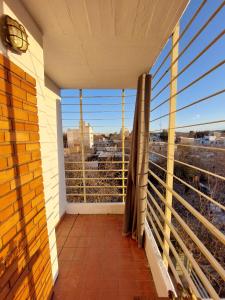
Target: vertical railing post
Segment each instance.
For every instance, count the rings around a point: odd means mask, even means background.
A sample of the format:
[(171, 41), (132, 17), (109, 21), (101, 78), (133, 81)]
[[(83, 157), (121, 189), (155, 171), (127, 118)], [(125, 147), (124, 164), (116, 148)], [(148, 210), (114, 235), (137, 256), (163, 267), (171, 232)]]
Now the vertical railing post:
[(125, 201), (125, 187), (124, 189), (125, 183), (125, 123), (124, 125), (125, 117), (125, 92), (123, 88), (122, 91), (122, 126), (121, 131), (122, 149), (122, 192), (123, 196), (122, 197), (124, 203)]
[(84, 202), (86, 202), (86, 184), (85, 177), (86, 179), (85, 168), (85, 149), (84, 140), (84, 129), (83, 112), (82, 93), (82, 89), (80, 89), (80, 129), (79, 127), (80, 133), (80, 140), (81, 154), (82, 168), (83, 186), (83, 190)]
[[(169, 118), (168, 133), (167, 156), (167, 170), (166, 183), (169, 188), (173, 190), (173, 183), (174, 165), (175, 143), (175, 133), (176, 115), (174, 112), (176, 109), (176, 101), (177, 83), (177, 79), (173, 79), (178, 75), (178, 59), (173, 65), (173, 61), (177, 59), (179, 51), (179, 44), (177, 41), (179, 37), (179, 24), (177, 24), (172, 35), (172, 40), (171, 65), (172, 63), (171, 70), (170, 96), (169, 105)], [(169, 245), (164, 237), (163, 261), (168, 268), (168, 262), (165, 253), (166, 251), (169, 255)], [(170, 205), (172, 205), (172, 193), (166, 188), (166, 202)], [(171, 223), (171, 213), (170, 209), (166, 205), (165, 210), (165, 216), (167, 221)], [(165, 222), (164, 227), (164, 234), (170, 237), (170, 228)]]

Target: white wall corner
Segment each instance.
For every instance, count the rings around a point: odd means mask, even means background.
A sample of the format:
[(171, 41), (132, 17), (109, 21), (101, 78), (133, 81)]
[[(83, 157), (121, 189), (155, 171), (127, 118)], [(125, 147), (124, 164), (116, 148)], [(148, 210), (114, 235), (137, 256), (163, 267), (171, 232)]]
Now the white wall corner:
[(169, 274), (163, 262), (162, 257), (160, 253), (154, 237), (147, 221), (146, 219), (145, 222), (145, 233), (146, 237), (145, 242), (145, 250), (148, 261), (151, 271), (155, 285), (158, 297), (168, 297), (168, 291), (170, 290), (174, 292), (176, 294), (174, 286), (172, 282)]
[(56, 104), (57, 108), (56, 107), (57, 119), (57, 134), (58, 154), (58, 159), (59, 179), (59, 218), (63, 217), (62, 216), (66, 211), (66, 207), (67, 203), (66, 198), (66, 192), (65, 175), (64, 156), (63, 134), (62, 118), (61, 109), (61, 101), (58, 99)]

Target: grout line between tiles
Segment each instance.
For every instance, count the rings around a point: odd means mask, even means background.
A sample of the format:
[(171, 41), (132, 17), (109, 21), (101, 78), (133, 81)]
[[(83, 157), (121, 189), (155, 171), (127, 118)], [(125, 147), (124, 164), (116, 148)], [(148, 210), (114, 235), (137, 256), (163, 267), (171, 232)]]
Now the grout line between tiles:
[(58, 259), (62, 251), (63, 250), (69, 236), (72, 230), (72, 229), (74, 226), (77, 220), (79, 215), (75, 215), (77, 216), (75, 217), (70, 229), (68, 232), (68, 235), (67, 233), (66, 238), (61, 248), (61, 249), (58, 254)]

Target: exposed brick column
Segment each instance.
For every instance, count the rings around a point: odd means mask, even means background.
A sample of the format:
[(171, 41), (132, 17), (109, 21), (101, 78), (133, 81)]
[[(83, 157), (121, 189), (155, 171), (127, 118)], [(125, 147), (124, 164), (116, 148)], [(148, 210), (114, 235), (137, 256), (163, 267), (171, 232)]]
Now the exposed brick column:
[(25, 299), (29, 298), (42, 299), (47, 299), (50, 297), (53, 285), (52, 280), (50, 256), (47, 227), (44, 196), (39, 137), (39, 130), (37, 109), (36, 88), (36, 80), (2, 55), (0, 55), (0, 299)]

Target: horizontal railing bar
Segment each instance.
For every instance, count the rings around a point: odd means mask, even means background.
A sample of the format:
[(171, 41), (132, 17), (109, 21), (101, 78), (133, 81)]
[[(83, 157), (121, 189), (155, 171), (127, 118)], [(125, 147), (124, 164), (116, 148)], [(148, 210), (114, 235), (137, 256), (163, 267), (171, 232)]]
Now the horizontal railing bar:
[[(85, 188), (126, 188), (126, 186), (120, 186), (122, 185), (118, 186), (98, 186), (94, 185), (96, 186), (91, 186), (85, 185)], [(66, 186), (66, 188), (84, 188), (84, 186)]]
[(90, 172), (111, 172), (124, 171), (128, 171), (128, 169), (122, 170), (124, 169), (108, 169), (104, 170), (94, 169), (73, 169), (71, 170), (65, 170), (65, 172), (70, 172), (74, 171), (79, 172), (85, 171)]
[[(130, 150), (130, 147), (119, 147), (117, 146), (115, 150), (110, 151), (106, 151), (100, 150), (100, 152), (109, 153), (113, 153), (118, 152), (118, 149), (126, 149)], [(84, 151), (87, 153), (88, 153), (88, 151)], [(114, 147), (112, 146), (107, 146), (110, 147)], [(95, 148), (95, 146), (92, 147)], [(92, 153), (93, 155), (95, 154), (93, 153)], [(127, 154), (128, 155), (126, 152), (125, 155)]]
[[(121, 118), (99, 118), (97, 119), (85, 119), (85, 121), (96, 121), (111, 120), (109, 121), (116, 120), (121, 120)], [(66, 118), (62, 118), (62, 121), (80, 121), (80, 119), (70, 118), (71, 119)], [(131, 120), (134, 118), (123, 118), (126, 120)]]
[[(86, 193), (86, 196), (126, 196), (126, 194), (98, 194), (96, 193), (92, 194)], [(84, 196), (84, 194), (77, 194), (69, 193), (71, 194), (66, 193), (67, 196), (77, 196), (81, 197), (79, 196)]]
[[(225, 147), (221, 146), (221, 148), (217, 147), (209, 146), (200, 145), (196, 145), (186, 144), (176, 143), (175, 146), (180, 147), (180, 146), (183, 147), (195, 148), (199, 149), (198, 148), (206, 150), (225, 151)], [(151, 146), (157, 144), (155, 145), (160, 144), (170, 145), (169, 143), (165, 142), (151, 142), (150, 144)]]
[[(225, 180), (225, 177), (222, 176), (215, 173), (213, 173), (204, 169), (200, 168), (190, 164), (188, 164), (179, 160), (173, 159), (174, 161), (175, 162), (189, 167), (193, 169), (195, 169), (202, 172), (207, 174), (218, 178), (222, 180)], [(167, 157), (166, 156), (156, 152), (152, 151), (149, 152), (152, 153), (164, 158), (167, 159)]]
[[(225, 60), (223, 60), (221, 61), (210, 69), (204, 73), (200, 76), (196, 78), (196, 79), (192, 81), (187, 85), (180, 90), (175, 93), (175, 94), (171, 96), (160, 104), (163, 104), (170, 100), (170, 98), (171, 98), (179, 94), (193, 85), (197, 82), (199, 81), (217, 69), (222, 66), (225, 62)], [(152, 99), (152, 101), (157, 97), (160, 95), (163, 90), (162, 91), (157, 93)], [(167, 88), (169, 86), (168, 84)]]
[[(149, 183), (152, 188), (158, 196), (163, 203), (167, 206), (173, 215), (185, 231), (190, 237), (191, 239), (196, 245), (200, 251), (210, 263), (213, 267), (223, 279), (224, 281), (225, 279), (225, 271), (221, 266), (220, 264), (211, 253), (207, 248), (196, 235), (190, 228), (176, 211), (170, 204), (168, 204), (166, 200), (156, 187), (149, 181)], [(148, 190), (147, 192), (150, 197), (152, 196), (151, 200), (154, 202), (152, 198), (154, 198), (150, 193)], [(158, 209), (159, 206), (156, 201), (155, 205)], [(171, 226), (173, 226), (172, 223)]]
[[(97, 113), (122, 113), (122, 112), (121, 110), (113, 111), (109, 110), (111, 111), (83, 111), (83, 114), (88, 113), (94, 113), (92, 114)], [(62, 111), (63, 114), (68, 113), (72, 114), (73, 113), (80, 114), (80, 112), (78, 111)], [(129, 110), (125, 110), (125, 113), (130, 112), (128, 113), (132, 112), (132, 113), (134, 112)]]
[[(122, 104), (122, 102), (118, 103), (83, 103), (82, 106), (121, 106)], [(70, 103), (72, 104), (65, 103), (61, 103), (61, 106), (78, 106), (81, 104), (77, 103)], [(125, 102), (125, 105), (134, 105), (135, 103), (136, 102), (129, 103)]]
[(217, 96), (225, 92), (225, 89), (223, 89), (219, 91), (202, 98), (192, 102), (191, 103), (186, 105), (171, 112), (160, 116), (150, 121), (150, 123), (163, 118), (170, 115), (181, 111), (192, 106), (200, 103), (209, 99)]
[[(154, 106), (154, 110), (160, 106), (164, 104), (170, 100), (172, 98), (178, 95), (196, 83), (220, 67), (225, 64), (225, 60), (223, 60), (219, 62), (219, 63), (212, 67), (207, 71), (200, 76), (195, 79), (181, 89), (179, 90), (175, 93), (163, 101), (155, 107)], [(152, 98), (152, 102), (156, 97), (157, 95), (157, 98), (159, 94), (157, 94)]]
[[(188, 64), (181, 69), (175, 77), (173, 77), (164, 87), (163, 86), (159, 92), (160, 93), (164, 90), (175, 80), (182, 74), (195, 62), (205, 53), (219, 40), (224, 36), (225, 32), (225, 30), (224, 30), (218, 34), (210, 43), (193, 58)], [(172, 62), (171, 66), (168, 68), (155, 84), (152, 89), (153, 91), (155, 88), (161, 80), (168, 72), (170, 70), (174, 63)], [(180, 57), (184, 52), (182, 51), (179, 56)], [(175, 62), (179, 60), (176, 57)]]
[[(151, 206), (149, 206), (150, 211), (154, 218), (165, 239), (169, 245), (169, 248), (172, 252), (175, 258), (180, 266), (185, 277), (187, 281), (191, 287), (196, 296), (200, 297), (199, 293), (188, 272), (180, 258), (180, 257), (176, 250), (167, 234), (165, 232), (163, 228), (161, 223), (158, 218)], [(152, 226), (155, 226), (152, 224), (154, 224), (149, 214), (149, 212), (146, 213), (149, 215), (149, 216)], [(170, 224), (167, 224), (171, 226), (171, 223), (167, 222)], [(181, 243), (183, 246), (183, 243), (181, 239)], [(166, 219), (165, 220), (166, 222)]]
[(201, 196), (205, 198), (212, 203), (218, 207), (225, 211), (225, 206), (221, 204), (212, 198), (207, 195), (203, 193), (202, 192), (191, 185), (189, 184), (185, 181), (173, 174), (169, 172), (164, 168), (153, 162), (154, 161), (149, 160), (150, 164), (151, 163), (163, 171), (172, 176), (177, 180), (181, 182), (183, 184), (191, 189)]
[(121, 177), (111, 178), (97, 177), (91, 178), (87, 177), (83, 178), (83, 177), (78, 178), (74, 178), (68, 177), (70, 178), (64, 178), (67, 180), (83, 180), (81, 179), (90, 180), (123, 180), (121, 179), (127, 180), (126, 176), (125, 178)]
[[(124, 163), (129, 163), (129, 161), (123, 161), (125, 162), (120, 161), (116, 162), (118, 161), (98, 161), (98, 163), (105, 164), (116, 164), (121, 163), (119, 164)], [(65, 164), (73, 163), (71, 164), (75, 163), (73, 164), (77, 163), (79, 164), (88, 163), (92, 163), (92, 161), (85, 161), (83, 162), (79, 161), (77, 162), (65, 162)]]
[[(73, 127), (68, 125), (64, 125), (61, 127), (71, 129), (79, 129), (79, 127), (77, 126), (73, 126)], [(94, 128), (103, 128), (104, 126), (104, 128), (107, 126), (99, 125), (94, 125), (89, 127)], [(118, 128), (122, 125), (119, 124), (117, 125), (110, 125), (110, 128)], [(100, 133), (93, 133), (95, 132), (91, 133), (94, 135), (98, 135)], [(83, 133), (86, 134), (91, 134), (89, 133)], [(104, 134), (103, 132), (102, 134)]]
[[(96, 95), (92, 96), (82, 96), (82, 99), (100, 98), (122, 98), (122, 94), (121, 96), (115, 96), (107, 95), (103, 96), (101, 95), (97, 96)], [(65, 99), (63, 98), (67, 99), (67, 98), (71, 99), (75, 98), (73, 99), (80, 99), (80, 96), (61, 96), (62, 99)], [(136, 94), (132, 95), (124, 95), (125, 98), (130, 97), (136, 97)]]
[(176, 126), (175, 129), (178, 129), (191, 127), (200, 126), (212, 124), (224, 123), (225, 121), (225, 120), (217, 120), (213, 121), (201, 123), (192, 124), (180, 126)]
[[(99, 146), (95, 144), (95, 143), (94, 141), (94, 146), (97, 147), (112, 147), (116, 145), (117, 143), (117, 141), (122, 141), (122, 138), (120, 138), (121, 134), (122, 133), (118, 133), (116, 134), (120, 137), (119, 138), (111, 139), (110, 136), (108, 141), (112, 142), (113, 144), (112, 146), (108, 145), (110, 146), (101, 146), (101, 145)], [(131, 140), (129, 136), (127, 140), (127, 138), (125, 138), (125, 142), (131, 142)], [(94, 133), (94, 135), (98, 135), (98, 133)]]
[[(191, 124), (181, 126), (177, 126), (170, 129), (177, 129), (186, 128), (198, 126), (208, 125), (213, 124), (224, 123), (225, 121), (225, 120), (217, 120), (213, 121), (201, 123)], [(155, 130), (150, 132), (150, 134), (154, 133), (161, 132), (166, 129), (161, 129), (159, 130)]]
[[(160, 215), (166, 223), (170, 228), (176, 240), (179, 244), (182, 250), (186, 256), (187, 256), (195, 270), (200, 279), (209, 293), (209, 295), (213, 297), (213, 299), (219, 299), (218, 295), (207, 278), (198, 264), (192, 254), (187, 247), (171, 222), (170, 222), (166, 219), (165, 215), (155, 200), (150, 193), (148, 193), (155, 206), (158, 210), (160, 214)], [(150, 206), (151, 213), (158, 219), (154, 211)], [(162, 227), (161, 223), (160, 226)]]
[[(95, 142), (95, 140), (93, 146), (98, 147), (113, 147), (117, 145), (117, 141), (122, 141), (122, 139), (120, 138), (117, 138), (113, 139), (113, 137), (109, 137), (109, 142), (112, 142), (112, 145), (102, 146), (96, 145)], [(109, 134), (109, 135), (114, 133), (97, 132), (93, 132), (93, 134), (92, 132), (94, 140), (96, 136), (101, 135)], [(67, 131), (71, 130), (72, 129), (79, 129), (78, 125), (73, 127), (63, 126), (67, 128)], [(125, 142), (131, 142), (131, 140), (129, 139), (125, 139)], [(121, 136), (121, 133), (116, 133), (119, 137)], [(84, 135), (90, 135), (90, 133), (84, 133)], [(66, 133), (67, 133), (67, 132), (63, 132)]]
[(207, 2), (207, 0), (204, 0), (200, 5), (190, 20), (187, 24), (185, 28), (183, 30), (174, 44), (159, 66), (156, 70), (154, 74), (152, 75), (152, 79), (154, 79), (157, 74), (168, 58), (172, 52), (172, 51), (176, 46), (177, 44), (182, 38), (193, 22), (198, 15), (201, 10), (203, 7)]
[(213, 236), (215, 236), (224, 246), (225, 244), (225, 235), (221, 233), (218, 229), (203, 216), (193, 207), (182, 197), (176, 192), (172, 189), (162, 180), (153, 172), (150, 170), (149, 169), (150, 174), (165, 188), (170, 191), (177, 200), (194, 216), (195, 216), (197, 220), (199, 220), (204, 226), (206, 228), (211, 232)]
[[(114, 151), (105, 151), (107, 152), (102, 151), (105, 153), (109, 153), (113, 155), (113, 154), (117, 153), (121, 153), (122, 152), (117, 150), (120, 150), (121, 147), (118, 147), (120, 148), (116, 148), (118, 149)], [(90, 150), (90, 152), (86, 151), (86, 154), (91, 154), (95, 155), (97, 154), (93, 154)], [(126, 155), (129, 159), (130, 153), (125, 153), (125, 157)], [(115, 156), (113, 157), (109, 157), (112, 158), (117, 158)], [(124, 149), (128, 149), (130, 148), (126, 148)], [(77, 153), (80, 154), (80, 153), (81, 152)], [(101, 162), (100, 159), (99, 162)], [(66, 148), (69, 149), (71, 148)]]
[[(79, 127), (77, 126), (71, 127), (73, 126), (69, 127), (67, 124), (67, 126), (63, 126), (63, 128), (67, 128), (67, 131), (75, 129), (79, 129)], [(93, 134), (92, 132), (93, 136), (98, 135), (103, 135), (107, 133), (103, 132), (102, 133), (96, 132), (98, 133), (93, 132)], [(83, 133), (83, 135), (90, 135), (90, 133)], [(119, 125), (117, 126), (109, 126), (112, 127), (117, 127), (118, 129)], [(97, 126), (91, 126), (92, 128)], [(113, 147), (111, 146), (105, 146), (108, 147)], [(120, 135), (120, 133), (116, 133), (119, 135)], [(113, 143), (113, 140), (109, 140), (112, 141)], [(97, 127), (99, 127), (98, 125)], [(67, 133), (66, 131), (65, 133)], [(109, 132), (108, 134), (110, 134)], [(115, 142), (114, 143), (115, 145)]]

